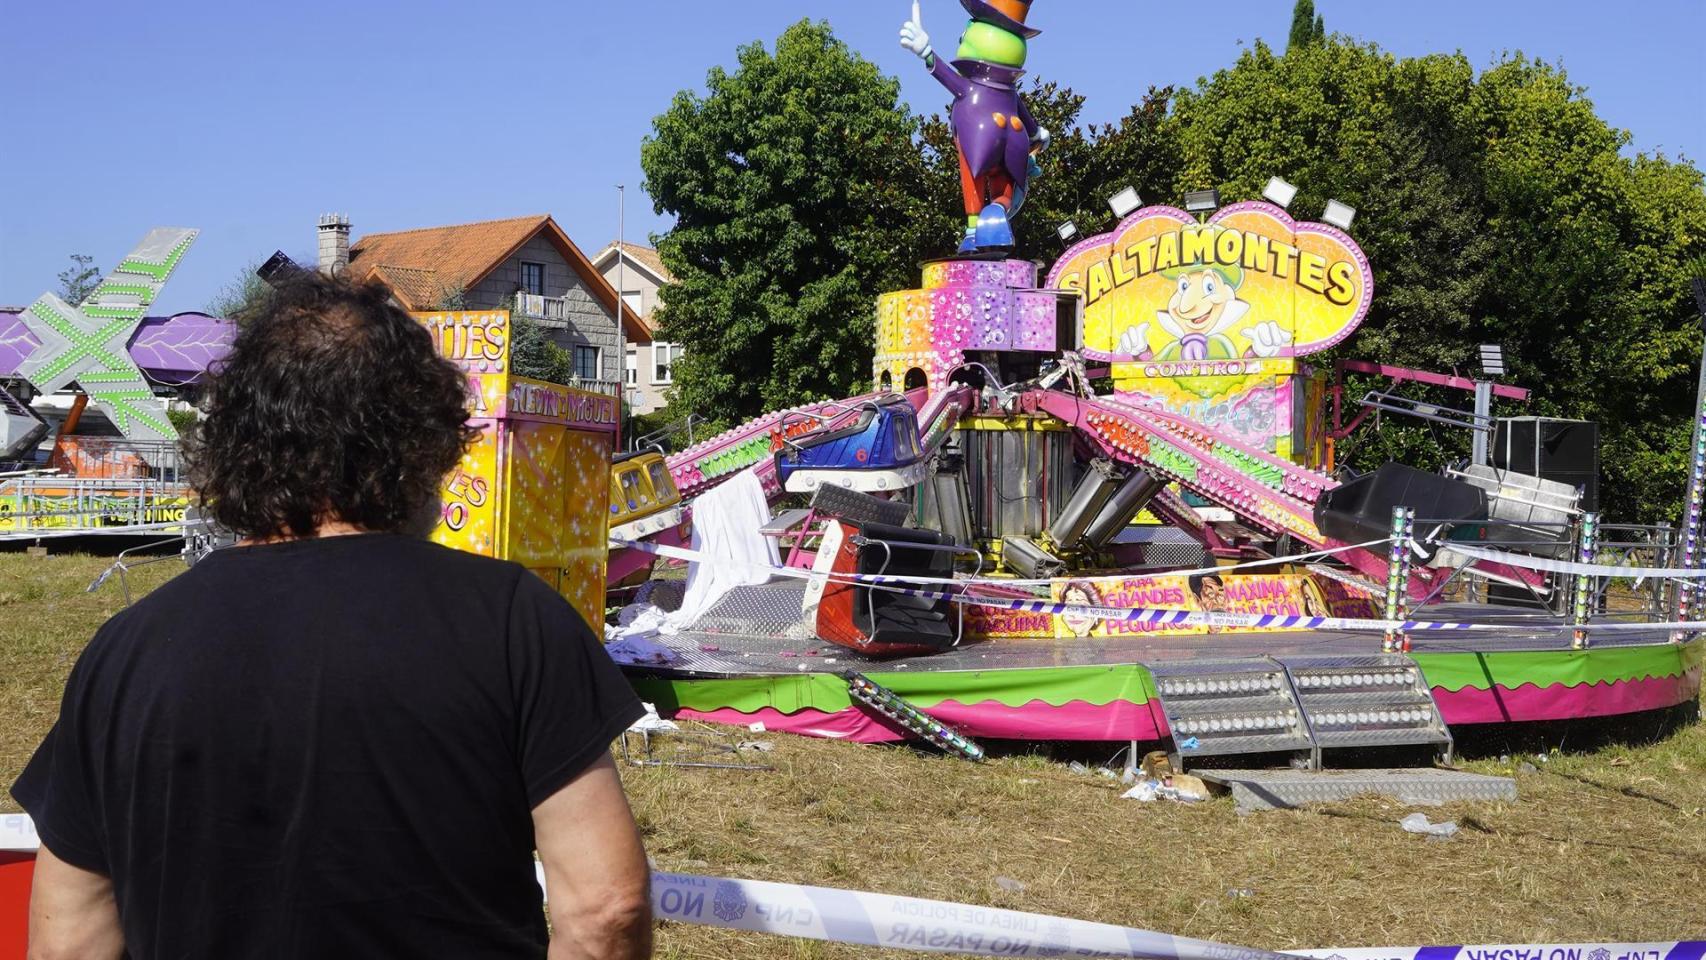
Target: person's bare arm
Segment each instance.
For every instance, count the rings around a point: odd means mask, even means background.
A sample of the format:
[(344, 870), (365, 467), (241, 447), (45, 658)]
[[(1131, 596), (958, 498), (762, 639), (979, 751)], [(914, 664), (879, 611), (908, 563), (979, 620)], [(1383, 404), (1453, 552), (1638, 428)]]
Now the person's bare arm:
[(124, 940), (110, 878), (72, 865), (58, 858), (44, 845), (38, 850), (33, 875), (29, 915), (29, 960), (116, 960), (124, 954)]
[(549, 960), (645, 960), (653, 955), (648, 863), (615, 764), (608, 753), (533, 810), (535, 840), (545, 872), (549, 912), (553, 929)]

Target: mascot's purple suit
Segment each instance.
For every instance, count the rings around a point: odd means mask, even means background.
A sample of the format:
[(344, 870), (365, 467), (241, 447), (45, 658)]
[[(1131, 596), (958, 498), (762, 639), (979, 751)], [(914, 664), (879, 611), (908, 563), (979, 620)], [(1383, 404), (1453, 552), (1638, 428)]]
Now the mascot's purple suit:
[(988, 203), (998, 203), (1011, 214), (1022, 201), (1027, 186), (1031, 147), (1039, 127), (1015, 87), (1022, 70), (970, 60), (959, 60), (950, 65), (938, 54), (931, 65), (932, 75), (956, 98), (949, 115), (960, 158), (963, 196), (968, 217), (977, 217)]

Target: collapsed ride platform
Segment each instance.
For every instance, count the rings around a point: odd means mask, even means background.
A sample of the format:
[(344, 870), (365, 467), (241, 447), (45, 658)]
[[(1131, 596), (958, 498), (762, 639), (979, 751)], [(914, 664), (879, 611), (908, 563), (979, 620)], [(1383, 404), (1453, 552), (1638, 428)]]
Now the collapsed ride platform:
[[(1136, 209), (1112, 232), (1072, 247), (1043, 280), (1030, 262), (978, 255), (926, 263), (923, 288), (880, 297), (873, 394), (772, 413), (667, 458), (679, 524), (613, 541), (612, 586), (642, 584), (611, 649), (645, 697), (682, 717), (871, 742), (945, 731), (965, 737), (1042, 741), (1169, 741), (1185, 762), (1218, 755), (1290, 753), (1320, 767), (1324, 750), (1412, 746), (1450, 753), (1453, 727), (1625, 715), (1686, 704), (1699, 696), (1706, 638), (1676, 622), (1700, 619), (1686, 532), (1600, 522), (1593, 483), (1561, 483), (1543, 461), (1517, 470), (1518, 423), (1465, 414), (1471, 429), (1501, 438), (1485, 458), (1434, 474), (1392, 463), (1360, 476), (1333, 467), (1333, 446), (1363, 422), (1341, 423), (1347, 364), (1318, 368), (1303, 358), (1347, 338), (1372, 302), (1370, 266), (1349, 236), (1333, 226), (1295, 222), (1281, 207), (1260, 202), (1228, 205), (1206, 222), (1169, 206)], [(1493, 384), (1370, 364), (1351, 365), (1391, 381), (1486, 392)], [(689, 581), (645, 578), (661, 558), (691, 565)], [(1397, 393), (1372, 391), (1354, 405), (1391, 409)]]

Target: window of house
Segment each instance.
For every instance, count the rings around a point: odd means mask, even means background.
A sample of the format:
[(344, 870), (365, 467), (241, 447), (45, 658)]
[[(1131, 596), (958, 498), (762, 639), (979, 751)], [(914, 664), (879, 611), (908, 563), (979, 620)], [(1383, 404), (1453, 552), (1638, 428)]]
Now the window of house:
[(628, 309), (638, 316), (642, 313), (643, 295), (642, 291), (636, 290), (632, 290), (623, 292), (622, 298)]
[(624, 378), (625, 384), (631, 386), (637, 385), (638, 381), (639, 364), (638, 349), (630, 347), (626, 352)]
[(520, 265), (520, 286), (524, 292), (536, 295), (545, 295), (545, 264), (523, 261)]
[(573, 349), (574, 373), (577, 378), (583, 380), (600, 380), (600, 351), (598, 347), (583, 345), (575, 345)]
[(681, 354), (681, 350), (679, 346), (663, 342), (654, 342), (653, 347), (653, 356), (654, 366), (653, 383), (664, 384), (669, 384), (673, 382), (672, 369), (675, 362)]

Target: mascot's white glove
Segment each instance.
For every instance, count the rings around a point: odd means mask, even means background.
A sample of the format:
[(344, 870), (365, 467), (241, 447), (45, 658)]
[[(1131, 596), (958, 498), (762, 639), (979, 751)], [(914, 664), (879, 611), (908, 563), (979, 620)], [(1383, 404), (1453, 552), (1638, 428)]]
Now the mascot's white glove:
[(1251, 342), (1251, 350), (1257, 357), (1270, 358), (1278, 356), (1281, 351), (1292, 344), (1292, 336), (1290, 332), (1281, 327), (1275, 321), (1264, 321), (1240, 332)]
[(1121, 353), (1128, 356), (1139, 356), (1148, 352), (1148, 340), (1149, 323), (1144, 323), (1133, 327), (1129, 327), (1121, 337), (1118, 346)]
[(911, 19), (904, 24), (900, 30), (900, 38), (901, 46), (923, 59), (928, 60), (933, 54), (929, 37), (922, 24), (920, 4), (915, 0), (913, 1)]
[(1035, 152), (1041, 152), (1047, 150), (1051, 142), (1051, 136), (1050, 132), (1046, 127), (1039, 125), (1035, 134), (1032, 138), (1032, 142)]

